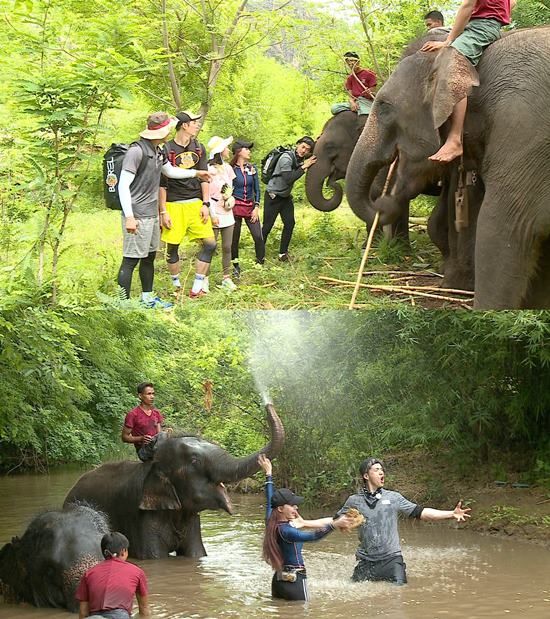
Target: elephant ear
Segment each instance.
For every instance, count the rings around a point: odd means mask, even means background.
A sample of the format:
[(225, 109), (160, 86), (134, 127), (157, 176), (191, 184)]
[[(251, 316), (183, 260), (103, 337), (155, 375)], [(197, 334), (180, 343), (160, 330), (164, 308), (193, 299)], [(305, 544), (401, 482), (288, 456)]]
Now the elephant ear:
[(138, 509), (145, 510), (180, 510), (182, 507), (173, 484), (164, 473), (157, 468), (156, 464), (152, 464), (144, 480), (143, 491), (140, 504)]
[(479, 76), (472, 64), (460, 53), (452, 47), (444, 47), (437, 55), (430, 75), (427, 95), (432, 108), (434, 123), (434, 128), (438, 129), (450, 116), (456, 103), (460, 101), (471, 93), (473, 87), (479, 85)]

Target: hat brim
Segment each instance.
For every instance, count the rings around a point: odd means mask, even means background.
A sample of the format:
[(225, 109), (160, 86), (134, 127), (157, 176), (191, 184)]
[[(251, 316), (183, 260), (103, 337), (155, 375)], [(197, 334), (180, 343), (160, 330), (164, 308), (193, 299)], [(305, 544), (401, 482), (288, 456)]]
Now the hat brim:
[(177, 123), (177, 119), (171, 118), (169, 124), (165, 126), (155, 130), (147, 129), (143, 131), (139, 134), (141, 138), (150, 139), (163, 139), (168, 136)]
[(233, 138), (234, 137), (230, 136), (224, 140), (217, 146), (213, 148), (209, 151), (209, 159), (212, 159), (215, 155), (223, 152), (233, 141)]

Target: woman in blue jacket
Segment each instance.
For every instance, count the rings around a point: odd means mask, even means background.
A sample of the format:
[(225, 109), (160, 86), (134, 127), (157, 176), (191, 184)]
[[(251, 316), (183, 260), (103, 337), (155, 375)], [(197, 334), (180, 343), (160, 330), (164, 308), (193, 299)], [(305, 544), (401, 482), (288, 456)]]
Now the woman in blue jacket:
[[(263, 545), (263, 558), (275, 571), (272, 581), (272, 597), (290, 600), (308, 600), (306, 571), (302, 555), (303, 542), (319, 540), (338, 528), (347, 530), (351, 524), (346, 514), (334, 519), (329, 517), (311, 521), (305, 521), (299, 516), (298, 505), (303, 501), (302, 497), (296, 495), (286, 487), (275, 490), (272, 478), (272, 464), (265, 454), (258, 456), (258, 462), (266, 474), (266, 526)], [(310, 532), (301, 530), (297, 526), (313, 528)]]

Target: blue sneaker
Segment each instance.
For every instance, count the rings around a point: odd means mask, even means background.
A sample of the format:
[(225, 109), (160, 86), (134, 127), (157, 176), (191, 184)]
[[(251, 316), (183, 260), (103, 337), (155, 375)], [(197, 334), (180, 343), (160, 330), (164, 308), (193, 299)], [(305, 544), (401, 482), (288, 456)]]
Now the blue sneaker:
[(172, 303), (164, 301), (157, 296), (146, 300), (142, 300), (141, 302), (144, 307), (148, 309), (169, 309), (173, 307)]

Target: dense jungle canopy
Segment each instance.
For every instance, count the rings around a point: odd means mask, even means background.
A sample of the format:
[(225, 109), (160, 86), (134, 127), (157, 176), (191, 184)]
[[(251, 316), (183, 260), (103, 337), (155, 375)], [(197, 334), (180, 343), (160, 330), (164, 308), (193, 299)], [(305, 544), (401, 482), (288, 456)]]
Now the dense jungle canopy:
[[(426, 0), (277, 1), (273, 0), (152, 0), (146, 3), (129, 0), (1, 0), (0, 133), (0, 288), (5, 294), (36, 287), (44, 301), (83, 304), (97, 303), (96, 291), (116, 295), (113, 277), (119, 257), (118, 245), (114, 247), (109, 232), (118, 228), (102, 204), (100, 158), (110, 142), (131, 141), (142, 128), (146, 115), (154, 110), (201, 109), (206, 118), (201, 140), (214, 134), (239, 136), (254, 140), (256, 161), (276, 144), (292, 142), (300, 134), (318, 134), (329, 114), (330, 104), (342, 98), (345, 73), (341, 55), (349, 49), (360, 52), (364, 65), (376, 69), (381, 84), (398, 60), (404, 45), (424, 30), (423, 17), (428, 10), (440, 8), (451, 21), (458, 2), (444, 0), (436, 6)], [(519, 0), (512, 27), (546, 23), (550, 20), (549, 0)], [(105, 227), (104, 235), (91, 236)]]

